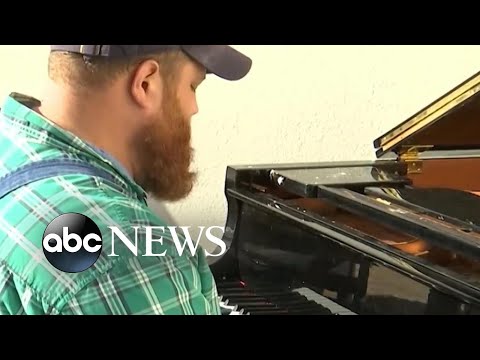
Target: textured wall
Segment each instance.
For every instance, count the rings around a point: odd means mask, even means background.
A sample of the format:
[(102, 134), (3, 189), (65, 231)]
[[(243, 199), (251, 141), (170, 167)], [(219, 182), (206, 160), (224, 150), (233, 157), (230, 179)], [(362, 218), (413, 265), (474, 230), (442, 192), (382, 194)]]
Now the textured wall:
[[(374, 155), (372, 140), (480, 69), (480, 46), (235, 46), (251, 56), (254, 61), (253, 70), (247, 78), (237, 83), (230, 83), (214, 78), (208, 79), (197, 92), (201, 112), (193, 119), (193, 137), (196, 150), (195, 166), (200, 172), (199, 181), (194, 193), (186, 200), (176, 204), (160, 204), (152, 202), (152, 206), (160, 213), (167, 212), (178, 225), (223, 225), (227, 214), (223, 191), (226, 164), (248, 164), (285, 162), (371, 159)], [(0, 46), (0, 91), (2, 96), (13, 90), (38, 94), (41, 90), (41, 80), (45, 73), (47, 47), (21, 46)]]

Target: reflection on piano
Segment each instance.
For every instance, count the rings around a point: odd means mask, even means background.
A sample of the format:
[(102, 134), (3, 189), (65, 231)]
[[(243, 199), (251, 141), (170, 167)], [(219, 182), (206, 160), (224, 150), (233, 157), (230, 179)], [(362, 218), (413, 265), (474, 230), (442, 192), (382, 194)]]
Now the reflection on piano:
[(227, 167), (225, 192), (228, 203), (228, 216), (224, 238), (229, 250), (221, 257), (213, 259), (210, 265), (217, 282), (224, 314), (332, 314), (480, 314), (480, 124), (480, 72), (466, 81), (375, 141), (377, 160), (360, 162), (318, 163)]

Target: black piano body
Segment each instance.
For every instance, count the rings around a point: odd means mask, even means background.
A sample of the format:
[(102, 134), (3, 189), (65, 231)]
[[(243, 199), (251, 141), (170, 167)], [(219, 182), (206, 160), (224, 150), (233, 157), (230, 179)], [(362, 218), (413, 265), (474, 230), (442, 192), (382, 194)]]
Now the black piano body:
[(480, 314), (480, 73), (473, 76), (396, 127), (374, 141), (377, 159), (369, 161), (231, 166), (227, 168), (225, 190), (229, 208), (224, 239), (228, 250), (219, 258), (209, 258), (223, 304), (250, 314), (356, 314), (360, 315), (395, 314)]

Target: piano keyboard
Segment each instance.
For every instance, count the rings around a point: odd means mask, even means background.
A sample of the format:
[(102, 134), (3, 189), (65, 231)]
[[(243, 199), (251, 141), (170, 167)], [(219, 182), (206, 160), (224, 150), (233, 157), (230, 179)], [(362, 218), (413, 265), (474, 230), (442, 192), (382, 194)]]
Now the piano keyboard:
[(256, 287), (251, 289), (241, 282), (227, 282), (217, 284), (222, 315), (356, 315), (356, 314), (325, 297), (316, 293), (310, 289), (306, 288), (302, 288), (286, 291), (268, 287)]

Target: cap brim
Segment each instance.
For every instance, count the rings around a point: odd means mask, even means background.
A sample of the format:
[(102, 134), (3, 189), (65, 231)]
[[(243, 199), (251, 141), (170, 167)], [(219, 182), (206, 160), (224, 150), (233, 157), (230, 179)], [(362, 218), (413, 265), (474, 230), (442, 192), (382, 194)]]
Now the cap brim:
[(207, 72), (214, 74), (224, 79), (232, 81), (240, 80), (248, 74), (252, 66), (252, 60), (248, 57), (230, 46), (226, 45), (182, 45), (183, 50), (196, 61), (206, 68)]

